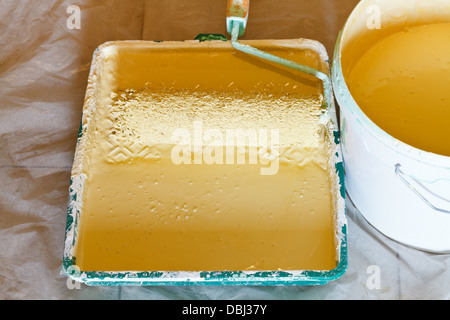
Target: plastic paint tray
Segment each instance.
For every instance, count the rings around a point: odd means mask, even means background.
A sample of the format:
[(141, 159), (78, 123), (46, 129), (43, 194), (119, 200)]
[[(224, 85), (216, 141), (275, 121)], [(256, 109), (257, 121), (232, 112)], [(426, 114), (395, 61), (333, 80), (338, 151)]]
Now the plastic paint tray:
[[(66, 275), (74, 280), (90, 285), (110, 286), (115, 285), (280, 285), (322, 285), (337, 279), (345, 273), (347, 266), (347, 222), (345, 214), (345, 200), (344, 171), (341, 153), (338, 128), (334, 104), (330, 105), (324, 116), (331, 125), (329, 131), (335, 152), (329, 162), (334, 164), (335, 170), (331, 172), (334, 219), (335, 250), (336, 268), (329, 271), (306, 270), (284, 271), (204, 271), (200, 272), (172, 271), (120, 271), (116, 272), (102, 271), (80, 271), (76, 264), (76, 246), (81, 217), (83, 214), (82, 201), (84, 182), (87, 177), (84, 173), (85, 159), (84, 150), (88, 132), (88, 124), (96, 111), (96, 107), (101, 99), (110, 95), (111, 88), (124, 87), (140, 88), (152, 82), (152, 76), (141, 71), (140, 76), (129, 75), (126, 71), (130, 68), (136, 68), (137, 63), (146, 69), (146, 62), (151, 61), (152, 57), (163, 54), (165, 50), (182, 53), (194, 50), (210, 51), (217, 55), (226, 54), (236, 54), (229, 41), (195, 41), (170, 42), (126, 41), (109, 42), (99, 47), (94, 53), (83, 110), (83, 116), (78, 138), (71, 178), (63, 262), (63, 270)], [(264, 48), (279, 48), (290, 51), (307, 50), (312, 59), (318, 63), (318, 69), (323, 72), (329, 74), (328, 58), (324, 47), (316, 41), (301, 39), (297, 40), (268, 40), (248, 41), (252, 46)], [(208, 80), (201, 85), (219, 89), (230, 84), (231, 79), (245, 79), (245, 72), (229, 66), (219, 67), (221, 74), (214, 78), (206, 77)], [(113, 50), (123, 50), (137, 61), (127, 61), (113, 68), (107, 63)], [(170, 60), (158, 66), (158, 81), (153, 81), (154, 85), (170, 83), (170, 75), (165, 79), (164, 69), (174, 62)], [(240, 57), (255, 67), (276, 68), (262, 64), (251, 57)], [(190, 82), (189, 76), (179, 79), (182, 87), (191, 87), (199, 84)], [(206, 69), (192, 71), (200, 74), (211, 72)], [(260, 81), (270, 81), (270, 77)], [(183, 63), (189, 66), (189, 60)], [(104, 86), (107, 81), (111, 86)]]

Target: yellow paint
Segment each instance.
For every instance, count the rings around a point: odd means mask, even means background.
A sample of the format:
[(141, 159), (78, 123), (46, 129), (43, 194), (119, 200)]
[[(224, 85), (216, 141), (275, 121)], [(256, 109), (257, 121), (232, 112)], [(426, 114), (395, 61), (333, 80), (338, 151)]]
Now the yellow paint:
[(353, 55), (351, 51), (345, 51), (346, 61), (354, 60), (354, 67), (345, 76), (351, 93), (355, 100), (368, 117), (389, 134), (406, 143), (423, 150), (443, 155), (450, 156), (450, 23), (437, 23), (424, 25), (412, 26), (383, 38), (372, 44), (361, 57)]
[[(205, 52), (179, 53), (168, 52), (170, 63), (165, 74), (152, 73), (153, 84), (147, 88), (119, 91), (130, 86), (125, 77), (135, 84), (147, 82), (145, 78), (146, 69), (159, 68), (164, 59), (155, 54), (154, 66), (142, 56), (138, 60), (148, 65), (144, 68), (129, 68), (125, 76), (119, 78), (122, 84), (103, 75), (103, 92), (110, 92), (110, 96), (97, 104), (96, 114), (89, 124), (86, 172), (83, 200), (83, 210), (76, 250), (77, 264), (82, 271), (161, 271), (330, 270), (336, 267), (336, 246), (334, 219), (328, 163), (329, 151), (326, 144), (326, 136), (318, 120), (322, 99), (319, 83), (303, 78), (294, 79), (290, 73), (276, 74), (267, 81), (271, 68), (256, 68), (252, 62), (229, 53), (228, 49), (223, 51), (210, 53), (210, 58), (228, 62), (214, 65), (216, 77), (206, 82), (198, 73), (189, 75), (182, 69), (171, 69), (172, 65), (194, 70), (198, 68), (200, 74), (211, 71), (204, 69)], [(280, 159), (279, 168), (276, 175), (261, 175), (262, 164), (174, 164), (170, 155), (174, 145), (170, 138), (176, 128), (192, 129), (194, 120), (201, 120), (205, 129), (217, 129), (223, 132), (227, 129), (280, 129)], [(232, 78), (228, 70), (235, 70), (237, 66), (253, 72), (246, 75), (248, 82)], [(291, 49), (297, 59), (318, 59), (308, 52)], [(201, 84), (200, 88), (176, 85), (186, 81), (185, 75)], [(221, 91), (211, 91), (206, 88), (210, 82), (220, 82)], [(164, 89), (156, 79), (164, 77), (164, 83), (171, 82), (171, 89)], [(109, 62), (126, 61), (125, 56), (108, 57)], [(234, 86), (254, 89), (246, 91), (229, 89)], [(308, 88), (295, 94), (295, 86)], [(251, 148), (240, 149), (248, 157)], [(284, 87), (285, 92), (271, 89)], [(230, 144), (237, 153), (236, 145)]]

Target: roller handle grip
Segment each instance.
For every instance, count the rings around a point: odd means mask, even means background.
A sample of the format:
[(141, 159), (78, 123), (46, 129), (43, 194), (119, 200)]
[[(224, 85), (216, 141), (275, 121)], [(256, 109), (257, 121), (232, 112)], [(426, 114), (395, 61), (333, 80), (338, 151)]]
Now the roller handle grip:
[(238, 21), (240, 23), (241, 27), (239, 31), (239, 36), (242, 36), (245, 32), (247, 24), (249, 14), (250, 0), (227, 0), (227, 31), (231, 36), (232, 26), (234, 21)]

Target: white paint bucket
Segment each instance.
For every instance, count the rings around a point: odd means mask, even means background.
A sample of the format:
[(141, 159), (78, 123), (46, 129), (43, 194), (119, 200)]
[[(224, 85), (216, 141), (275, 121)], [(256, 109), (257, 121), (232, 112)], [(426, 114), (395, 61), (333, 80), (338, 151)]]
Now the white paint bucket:
[[(374, 32), (383, 32), (384, 28), (399, 27), (412, 23), (450, 22), (450, 2), (446, 0), (362, 0), (353, 11), (339, 37), (335, 52), (332, 75), (335, 95), (341, 110), (341, 134), (348, 195), (368, 222), (386, 236), (406, 245), (429, 252), (442, 253), (450, 252), (450, 157), (439, 155), (414, 148), (394, 138), (379, 127), (364, 114), (351, 95), (344, 78), (341, 64), (345, 57), (342, 53), (345, 46), (359, 46), (363, 48), (366, 41), (370, 42)], [(381, 30), (368, 30), (377, 26), (377, 20), (371, 20), (379, 13)]]

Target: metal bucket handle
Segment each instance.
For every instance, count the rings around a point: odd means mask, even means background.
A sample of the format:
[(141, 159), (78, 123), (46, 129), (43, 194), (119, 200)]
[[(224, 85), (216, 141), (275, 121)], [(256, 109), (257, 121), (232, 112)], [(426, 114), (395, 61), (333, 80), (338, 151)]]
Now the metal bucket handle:
[[(396, 174), (403, 183), (410, 189), (424, 202), (430, 207), (434, 210), (442, 213), (449, 214), (450, 214), (450, 210), (446, 210), (441, 208), (439, 208), (434, 205), (416, 188), (406, 179), (406, 176), (409, 176), (410, 178), (418, 183), (416, 179), (413, 177), (404, 173), (401, 169), (401, 163), (400, 165), (399, 163), (395, 165), (395, 172)], [(450, 202), (450, 200), (446, 199), (443, 200)]]

